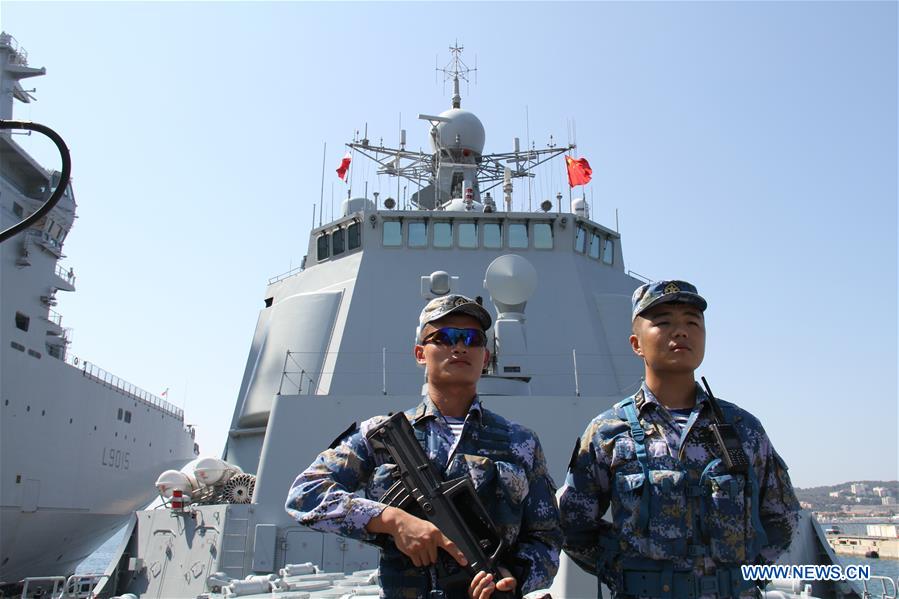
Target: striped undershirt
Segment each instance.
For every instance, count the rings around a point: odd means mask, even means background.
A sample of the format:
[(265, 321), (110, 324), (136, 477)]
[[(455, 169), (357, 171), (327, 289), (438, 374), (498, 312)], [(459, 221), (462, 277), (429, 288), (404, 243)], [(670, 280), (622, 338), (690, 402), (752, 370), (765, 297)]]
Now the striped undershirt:
[(669, 409), (669, 413), (670, 412), (675, 422), (682, 432), (685, 427), (693, 410), (692, 406), (691, 408), (673, 409)]
[(447, 416), (443, 416), (455, 439), (458, 443), (463, 428), (465, 419)]

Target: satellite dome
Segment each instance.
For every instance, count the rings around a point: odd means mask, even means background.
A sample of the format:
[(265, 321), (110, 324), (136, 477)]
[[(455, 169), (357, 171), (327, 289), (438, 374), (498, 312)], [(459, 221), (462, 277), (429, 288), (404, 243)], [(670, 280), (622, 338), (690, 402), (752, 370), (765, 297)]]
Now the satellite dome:
[[(485, 129), (479, 118), (471, 112), (461, 109), (454, 108), (443, 112), (439, 116), (452, 119), (448, 122), (440, 122), (437, 126), (438, 135), (441, 146), (445, 148), (453, 148), (460, 147), (481, 154), (485, 143)], [(432, 151), (437, 151), (432, 137), (431, 144)], [(459, 141), (459, 146), (457, 146), (457, 134)]]

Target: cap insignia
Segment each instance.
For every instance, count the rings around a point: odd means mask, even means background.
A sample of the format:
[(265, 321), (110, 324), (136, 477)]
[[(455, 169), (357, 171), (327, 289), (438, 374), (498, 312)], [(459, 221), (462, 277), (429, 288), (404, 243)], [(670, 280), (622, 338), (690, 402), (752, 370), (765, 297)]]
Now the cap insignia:
[(673, 282), (666, 285), (666, 286), (663, 291), (663, 294), (666, 294), (679, 293), (680, 291), (679, 287), (674, 283)]

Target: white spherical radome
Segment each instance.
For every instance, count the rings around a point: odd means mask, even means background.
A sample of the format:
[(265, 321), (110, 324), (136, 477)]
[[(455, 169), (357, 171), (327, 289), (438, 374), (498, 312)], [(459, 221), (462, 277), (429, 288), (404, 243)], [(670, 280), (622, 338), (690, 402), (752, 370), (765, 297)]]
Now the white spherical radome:
[[(485, 141), (485, 130), (483, 124), (474, 113), (461, 109), (450, 109), (438, 115), (452, 120), (448, 122), (439, 122), (437, 127), (439, 142), (443, 148), (453, 148), (460, 147), (479, 154), (483, 152)], [(430, 141), (432, 151), (436, 152), (433, 137)], [(458, 134), (459, 142), (458, 147), (456, 140)]]

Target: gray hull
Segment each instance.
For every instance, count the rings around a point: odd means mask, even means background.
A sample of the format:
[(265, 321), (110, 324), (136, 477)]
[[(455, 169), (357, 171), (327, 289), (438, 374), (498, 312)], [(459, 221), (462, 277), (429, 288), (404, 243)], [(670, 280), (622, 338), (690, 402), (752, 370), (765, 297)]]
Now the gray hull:
[[(56, 311), (57, 295), (76, 291), (74, 270), (60, 266), (64, 243), (75, 217), (76, 203), (70, 186), (56, 206), (31, 228), (7, 240), (0, 247), (0, 491), (0, 586), (34, 575), (67, 575), (135, 510), (147, 505), (156, 496), (152, 485), (161, 468), (181, 466), (195, 456), (194, 432), (186, 426), (180, 409), (69, 353), (71, 330)], [(58, 174), (44, 169), (6, 132), (0, 134), (0, 225), (4, 230), (38, 209), (58, 182)], [(27, 102), (30, 97), (18, 80), (45, 74), (43, 69), (30, 68), (15, 40), (4, 33), (0, 37), (0, 118), (10, 119), (14, 99)], [(122, 343), (134, 342), (123, 334)]]

